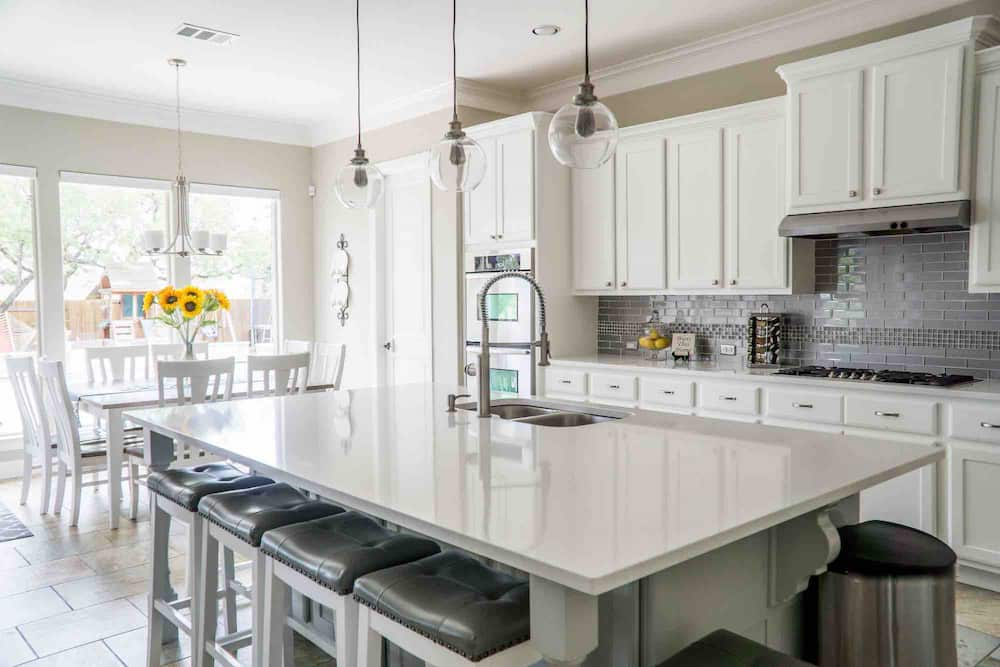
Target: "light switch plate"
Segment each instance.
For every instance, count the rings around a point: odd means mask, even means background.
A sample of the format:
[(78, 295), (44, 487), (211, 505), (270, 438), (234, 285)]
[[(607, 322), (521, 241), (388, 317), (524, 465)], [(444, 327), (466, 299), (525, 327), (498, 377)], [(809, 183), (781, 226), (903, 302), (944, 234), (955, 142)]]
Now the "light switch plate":
[(727, 356), (734, 356), (736, 353), (736, 346), (732, 344), (720, 344), (720, 354)]

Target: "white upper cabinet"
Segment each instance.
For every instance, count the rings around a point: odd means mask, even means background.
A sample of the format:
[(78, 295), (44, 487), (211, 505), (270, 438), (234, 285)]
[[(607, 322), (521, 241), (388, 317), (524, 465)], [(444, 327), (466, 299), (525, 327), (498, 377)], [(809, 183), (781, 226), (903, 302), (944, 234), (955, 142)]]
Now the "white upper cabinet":
[(1000, 292), (1000, 134), (997, 129), (1000, 122), (1000, 47), (979, 53), (977, 57), (977, 78), (978, 98), (975, 175), (972, 230), (970, 235), (969, 292)]
[(954, 196), (959, 193), (960, 120), (962, 101), (964, 46), (959, 45), (917, 54), (876, 65), (872, 69), (872, 96), (871, 195), (875, 202), (919, 196), (947, 195)]
[(779, 115), (734, 124), (726, 129), (725, 237), (726, 241), (725, 264), (726, 287), (736, 289), (780, 289), (788, 286), (788, 252), (791, 240), (777, 236), (777, 227), (784, 214), (785, 190), (784, 150), (785, 120)]
[(664, 162), (664, 138), (657, 136), (634, 140), (624, 140), (619, 143), (615, 158), (615, 178), (617, 258), (617, 283), (621, 290), (663, 290), (667, 282), (666, 259), (665, 193)]
[(968, 199), (971, 191), (973, 65), (975, 45), (988, 43), (987, 17), (973, 17), (900, 37), (779, 67), (778, 71), (788, 86), (788, 211), (802, 213)]
[(797, 130), (789, 133), (789, 202), (792, 207), (810, 207), (839, 205), (858, 201), (861, 187), (862, 117), (862, 88), (863, 74), (859, 69), (814, 77), (788, 85), (788, 126)]
[(615, 264), (616, 249), (615, 228), (615, 159), (613, 158), (597, 169), (572, 169), (572, 210), (574, 287), (578, 290), (606, 290), (614, 288), (616, 279)]
[(667, 236), (669, 283), (670, 288), (708, 288), (720, 286), (722, 282), (723, 263), (723, 173), (722, 128), (711, 129), (676, 135), (668, 138), (667, 180)]
[(531, 241), (534, 234), (534, 132), (529, 129), (521, 129), (498, 135), (475, 137), (486, 153), (486, 172), (481, 184), (465, 197), (466, 244), (484, 244), (512, 241)]

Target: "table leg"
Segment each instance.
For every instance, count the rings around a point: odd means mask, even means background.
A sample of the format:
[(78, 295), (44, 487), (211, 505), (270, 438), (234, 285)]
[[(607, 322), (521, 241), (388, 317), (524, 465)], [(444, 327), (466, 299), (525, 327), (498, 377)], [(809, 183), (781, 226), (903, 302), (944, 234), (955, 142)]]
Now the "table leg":
[[(149, 600), (156, 598), (168, 601), (173, 601), (179, 598), (171, 583), (170, 576), (168, 540), (171, 518), (167, 512), (159, 509), (152, 502), (151, 511), (151, 518), (154, 534), (153, 545), (163, 544), (166, 552), (152, 554), (151, 561), (154, 565), (153, 569), (154, 577), (150, 580)], [(172, 461), (174, 444), (173, 439), (152, 431), (146, 427), (144, 431), (144, 452), (145, 464), (151, 472), (167, 469)], [(164, 644), (178, 640), (178, 629), (171, 623), (162, 623), (156, 630), (161, 634), (160, 641)], [(151, 609), (148, 618), (154, 618)], [(194, 544), (189, 544), (187, 548), (194, 548)], [(151, 635), (149, 641), (153, 642), (155, 638)]]
[(123, 456), (124, 427), (121, 409), (109, 409), (107, 413), (107, 437), (108, 451), (107, 462), (108, 468), (107, 472), (109, 492), (109, 519), (110, 529), (114, 530), (118, 528), (121, 511), (121, 475)]
[(535, 647), (550, 664), (579, 664), (598, 646), (599, 638), (598, 615), (598, 597), (573, 590), (535, 575), (530, 575), (530, 586), (531, 641)]

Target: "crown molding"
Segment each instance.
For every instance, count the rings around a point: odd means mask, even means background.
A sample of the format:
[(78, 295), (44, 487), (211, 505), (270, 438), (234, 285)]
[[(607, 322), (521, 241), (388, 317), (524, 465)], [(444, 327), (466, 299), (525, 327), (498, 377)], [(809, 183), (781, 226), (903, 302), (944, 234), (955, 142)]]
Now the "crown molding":
[[(960, 4), (963, 0), (829, 0), (817, 6), (660, 52), (594, 71), (590, 74), (599, 95), (606, 97), (777, 55), (869, 31), (904, 21)], [(529, 109), (553, 110), (568, 102), (576, 92), (580, 77), (574, 77), (535, 88), (524, 93)]]
[[(159, 128), (172, 129), (176, 126), (175, 110), (173, 106), (93, 93), (0, 77), (0, 105), (32, 109), (49, 112)], [(303, 146), (309, 146), (309, 128), (303, 125), (229, 113), (184, 108), (183, 127), (186, 132), (190, 132)]]
[[(370, 131), (433, 112), (452, 107), (452, 84), (449, 80), (426, 89), (388, 101), (365, 113), (363, 120), (363, 131)], [(457, 99), (459, 105), (508, 114), (515, 114), (524, 110), (524, 101), (520, 94), (495, 88), (473, 81), (459, 78), (457, 82)], [(332, 120), (314, 125), (311, 131), (311, 145), (317, 146), (337, 141), (354, 135), (357, 131), (352, 118), (345, 120)]]

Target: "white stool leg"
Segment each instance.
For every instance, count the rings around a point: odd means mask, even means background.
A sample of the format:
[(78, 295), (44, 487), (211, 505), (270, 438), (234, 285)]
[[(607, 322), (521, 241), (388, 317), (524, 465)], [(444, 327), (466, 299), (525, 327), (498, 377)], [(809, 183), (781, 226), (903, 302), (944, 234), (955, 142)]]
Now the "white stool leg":
[(370, 627), (371, 610), (362, 604), (358, 606), (358, 630), (357, 663), (358, 667), (382, 667), (382, 637)]
[(263, 661), (264, 650), (265, 604), (265, 593), (267, 585), (266, 557), (258, 548), (253, 554), (251, 599), (252, 603), (252, 663), (253, 667), (264, 667), (267, 663)]
[(359, 604), (351, 595), (342, 596), (342, 605), (335, 613), (335, 628), (337, 652), (336, 659), (338, 665), (352, 665), (357, 664), (357, 659), (359, 635)]
[(167, 568), (170, 516), (158, 506), (158, 503), (154, 500), (151, 506), (152, 555), (151, 559), (152, 567), (151, 585), (147, 600), (148, 608), (147, 614), (148, 626), (146, 656), (147, 654), (147, 667), (160, 667), (164, 625), (164, 620), (155, 607), (155, 600), (165, 598), (169, 590), (168, 570)]
[(197, 597), (191, 603), (199, 605), (199, 629), (196, 633), (196, 650), (193, 654), (194, 667), (212, 667), (215, 661), (205, 646), (216, 641), (216, 628), (218, 617), (218, 563), (219, 543), (211, 533), (211, 525), (209, 521), (201, 519), (202, 529), (200, 568), (197, 583)]
[(230, 549), (222, 547), (222, 574), (223, 578), (222, 587), (226, 600), (226, 633), (233, 634), (236, 630), (236, 591), (231, 583), (236, 577), (236, 559)]
[(291, 610), (291, 599), (289, 586), (274, 573), (274, 561), (267, 557), (265, 561), (266, 577), (265, 602), (262, 647), (264, 652), (262, 658), (263, 664), (273, 667), (294, 667), (294, 655), (288, 652), (289, 647), (285, 637), (290, 631), (285, 621)]

